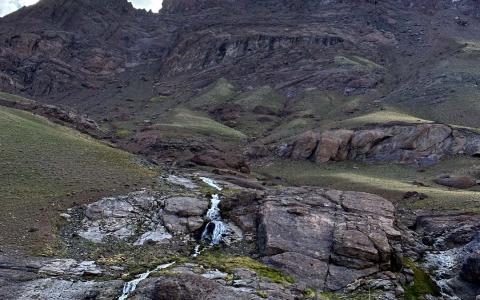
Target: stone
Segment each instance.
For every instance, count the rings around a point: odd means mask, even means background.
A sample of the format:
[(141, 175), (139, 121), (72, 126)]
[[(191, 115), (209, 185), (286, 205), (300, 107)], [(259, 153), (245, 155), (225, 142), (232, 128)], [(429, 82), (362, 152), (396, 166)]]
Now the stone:
[[(443, 124), (430, 123), (428, 124), (382, 124), (365, 126), (351, 130), (340, 129), (328, 130), (319, 133), (311, 130), (293, 139), (293, 141), (285, 145), (283, 141), (277, 146), (278, 152), (281, 156), (299, 160), (312, 159), (319, 163), (334, 161), (352, 160), (369, 162), (374, 161), (384, 161), (418, 165), (418, 167), (426, 167), (436, 164), (444, 157), (449, 157), (457, 154), (461, 154), (474, 156), (480, 148), (480, 134), (471, 131), (456, 129)], [(279, 151), (282, 149), (290, 149), (290, 151)], [(316, 151), (312, 157), (311, 151)]]
[(317, 149), (313, 159), (317, 162), (322, 163), (327, 162), (331, 160), (338, 161), (345, 160), (348, 155), (348, 149), (347, 147), (354, 133), (353, 131), (349, 130), (329, 130), (331, 131), (326, 131), (321, 134), (318, 143)]
[(377, 272), (399, 267), (392, 264), (392, 257), (399, 255), (398, 250), (394, 250), (391, 245), (400, 242), (401, 233), (394, 227), (394, 207), (391, 202), (378, 196), (359, 192), (344, 192), (306, 187), (302, 188), (284, 188), (277, 191), (268, 191), (259, 208), (259, 222), (257, 236), (258, 246), (264, 261), (294, 276), (314, 288), (332, 290), (340, 289), (360, 278)]
[(177, 185), (184, 187), (188, 189), (194, 189), (198, 187), (191, 179), (184, 177), (173, 175), (169, 175), (166, 177), (166, 181), (171, 183)]
[(459, 189), (467, 189), (477, 185), (477, 180), (469, 176), (451, 175), (445, 175), (435, 179), (436, 183), (441, 185)]
[(169, 233), (161, 226), (158, 226), (156, 230), (152, 231), (148, 231), (143, 234), (139, 237), (137, 241), (134, 242), (134, 245), (139, 246), (143, 245), (146, 243), (159, 243), (164, 242), (172, 238), (173, 236)]
[(18, 283), (14, 287), (10, 286), (0, 286), (0, 298), (5, 299), (16, 299), (20, 300), (43, 299), (56, 300), (73, 299), (91, 299), (106, 300), (115, 299), (118, 297), (123, 285), (123, 281), (118, 280), (101, 282), (89, 281), (81, 281), (63, 280), (52, 278), (47, 278)]
[(45, 274), (51, 276), (58, 276), (69, 275), (73, 276), (96, 275), (101, 275), (103, 271), (94, 261), (86, 261), (78, 263), (78, 262), (72, 259), (56, 259), (49, 262), (44, 265), (39, 269), (39, 273)]
[(180, 217), (203, 216), (207, 212), (208, 208), (208, 201), (190, 197), (172, 197), (174, 198), (169, 198), (165, 200), (165, 205), (164, 209), (166, 213), (174, 214)]
[(475, 253), (466, 258), (464, 263), (463, 264), (461, 269), (460, 276), (465, 280), (476, 284), (480, 284), (480, 251), (479, 253)]
[(225, 286), (215, 281), (196, 274), (182, 273), (172, 277), (162, 277), (154, 279), (149, 279), (128, 298), (133, 300), (148, 299), (167, 300), (178, 299), (192, 300), (197, 299), (228, 300), (245, 299), (258, 300), (263, 299), (254, 294), (243, 290)]
[(315, 150), (317, 146), (319, 138), (318, 134), (312, 131), (307, 131), (298, 138), (295, 142), (291, 156), (292, 159), (302, 160), (310, 158)]

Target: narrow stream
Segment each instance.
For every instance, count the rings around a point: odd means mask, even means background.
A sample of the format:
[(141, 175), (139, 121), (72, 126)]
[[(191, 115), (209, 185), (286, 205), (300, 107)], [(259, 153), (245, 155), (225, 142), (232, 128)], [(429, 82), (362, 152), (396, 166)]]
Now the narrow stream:
[(150, 270), (144, 273), (138, 275), (137, 278), (133, 280), (126, 283), (125, 284), (123, 288), (123, 292), (121, 296), (117, 299), (120, 300), (126, 300), (130, 294), (131, 293), (136, 289), (139, 283), (149, 277), (149, 276), (152, 272), (156, 272), (161, 270), (166, 269), (175, 264), (175, 262), (171, 262), (173, 263), (164, 264), (157, 267), (154, 270)]
[[(219, 205), (221, 201), (219, 194), (213, 194), (210, 199), (211, 203), (209, 210), (207, 212), (206, 217), (209, 222), (202, 233), (201, 239), (210, 242), (210, 245), (218, 245), (221, 241), (223, 237), (228, 230), (228, 226), (222, 221)], [(126, 300), (132, 292), (136, 290), (138, 284), (149, 277), (151, 273), (164, 269), (166, 269), (175, 264), (176, 262), (161, 265), (154, 269), (138, 275), (134, 280), (125, 283), (122, 294), (117, 300)], [(208, 185), (218, 191), (223, 190), (214, 180), (204, 177), (200, 177), (201, 180)], [(197, 244), (191, 257), (197, 257), (202, 251), (200, 248), (200, 244)]]

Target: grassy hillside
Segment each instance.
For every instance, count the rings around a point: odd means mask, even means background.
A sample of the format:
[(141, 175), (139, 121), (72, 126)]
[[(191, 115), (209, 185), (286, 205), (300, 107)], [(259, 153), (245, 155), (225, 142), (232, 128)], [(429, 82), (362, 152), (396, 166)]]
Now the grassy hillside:
[(18, 110), (0, 107), (0, 180), (0, 219), (1, 247), (12, 243), (16, 246), (38, 246), (41, 241), (49, 239), (52, 230), (51, 226), (58, 216), (74, 203), (82, 203), (94, 200), (101, 195), (116, 194), (128, 189), (134, 189), (136, 185), (143, 185), (152, 174), (135, 163), (131, 155), (108, 146), (70, 129), (54, 124), (43, 118)]

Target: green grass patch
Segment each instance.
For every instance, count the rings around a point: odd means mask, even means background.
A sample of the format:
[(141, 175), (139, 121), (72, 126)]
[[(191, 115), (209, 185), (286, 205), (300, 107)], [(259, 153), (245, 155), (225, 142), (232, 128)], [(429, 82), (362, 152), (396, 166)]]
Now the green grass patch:
[(151, 103), (160, 103), (164, 102), (170, 98), (166, 96), (155, 96), (154, 98), (153, 96), (150, 100)]
[(178, 109), (173, 112), (171, 116), (168, 116), (165, 123), (154, 124), (153, 128), (172, 130), (179, 130), (193, 134), (200, 134), (210, 136), (220, 136), (235, 139), (245, 139), (246, 135), (239, 131), (224, 125), (210, 118), (199, 113), (196, 113), (186, 109)]
[(0, 99), (4, 100), (21, 104), (31, 104), (35, 103), (35, 101), (24, 97), (8, 93), (4, 92), (0, 92)]
[(121, 139), (130, 137), (133, 133), (133, 131), (129, 129), (117, 129), (115, 133), (115, 135), (116, 137)]
[(372, 61), (362, 57), (356, 56), (351, 56), (347, 57), (343, 56), (335, 56), (334, 59), (336, 65), (343, 66), (348, 66), (361, 67), (369, 69), (384, 69), (384, 67)]
[(221, 78), (205, 90), (206, 92), (196, 97), (192, 98), (189, 102), (190, 105), (196, 108), (202, 108), (215, 106), (219, 104), (227, 102), (230, 99), (235, 95), (235, 91), (234, 86), (230, 83), (224, 78)]
[(273, 90), (270, 86), (265, 86), (257, 89), (253, 91), (247, 92), (240, 95), (235, 99), (235, 103), (242, 105), (245, 109), (252, 110), (256, 107), (259, 106), (270, 108), (273, 112), (278, 113), (283, 109), (285, 102), (285, 98), (280, 95)]
[(268, 266), (260, 262), (248, 257), (238, 256), (231, 256), (225, 255), (217, 251), (214, 251), (203, 254), (197, 258), (197, 262), (205, 267), (218, 269), (223, 272), (232, 273), (237, 268), (246, 268), (256, 272), (259, 276), (270, 280), (273, 282), (281, 284), (291, 284), (295, 282), (294, 278), (285, 274), (278, 270)]
[(359, 126), (367, 124), (382, 124), (394, 122), (400, 122), (417, 124), (420, 123), (427, 123), (432, 122), (405, 113), (389, 110), (383, 110), (381, 111), (373, 112), (368, 114), (344, 120), (340, 122), (341, 125), (349, 127), (355, 126)]
[(417, 300), (424, 299), (424, 296), (427, 295), (440, 296), (440, 292), (438, 287), (428, 274), (415, 264), (412, 260), (405, 258), (404, 261), (404, 265), (409, 268), (413, 270), (414, 274), (414, 280), (413, 284), (405, 288), (405, 300)]

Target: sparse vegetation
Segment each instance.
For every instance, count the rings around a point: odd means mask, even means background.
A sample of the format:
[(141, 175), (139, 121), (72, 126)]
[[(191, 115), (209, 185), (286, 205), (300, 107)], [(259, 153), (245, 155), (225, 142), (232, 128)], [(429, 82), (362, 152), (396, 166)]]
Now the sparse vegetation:
[(129, 186), (144, 182), (154, 173), (139, 166), (135, 163), (132, 155), (109, 146), (68, 128), (51, 123), (47, 119), (14, 109), (0, 108), (0, 151), (2, 158), (0, 162), (0, 177), (2, 181), (0, 188), (0, 230), (6, 233), (5, 242), (32, 246), (36, 241), (40, 243), (47, 241), (43, 235), (47, 234), (58, 215), (74, 203), (91, 201), (91, 197), (98, 197), (103, 194), (115, 194)]
[(197, 134), (219, 136), (235, 139), (242, 139), (246, 138), (246, 135), (239, 131), (221, 124), (206, 116), (184, 109), (178, 109), (172, 113), (172, 115), (167, 119), (165, 123), (159, 123), (154, 125), (154, 128), (161, 129), (165, 129), (170, 131), (170, 134), (175, 134), (176, 131), (181, 131), (193, 134)]
[(424, 299), (423, 295), (427, 295), (429, 294), (435, 296), (439, 296), (439, 289), (435, 283), (428, 274), (415, 264), (412, 260), (408, 259), (404, 259), (404, 265), (409, 268), (413, 270), (414, 274), (414, 280), (413, 284), (405, 288), (405, 300), (419, 300)]
[(284, 274), (280, 271), (255, 260), (249, 257), (235, 256), (229, 256), (217, 251), (211, 251), (198, 257), (197, 262), (198, 263), (209, 268), (215, 268), (228, 273), (232, 273), (235, 268), (246, 268), (256, 272), (260, 276), (268, 279), (275, 283), (286, 284), (291, 284), (295, 282), (294, 278)]
[[(438, 175), (451, 173), (453, 169), (457, 174), (477, 177), (480, 166), (480, 160), (473, 158), (463, 157), (445, 160), (419, 173), (413, 166), (388, 163), (378, 163), (372, 164), (353, 162), (338, 162), (323, 164), (301, 161), (280, 161), (264, 166), (258, 166), (255, 170), (263, 174), (283, 177), (288, 183), (296, 185), (311, 185), (346, 190), (364, 191), (381, 195), (391, 200), (398, 201), (402, 199), (404, 194), (409, 191), (415, 191), (428, 195), (426, 199), (405, 203), (413, 209), (433, 209), (438, 210), (476, 212), (480, 211), (480, 191), (478, 187), (468, 190), (459, 190), (447, 188), (436, 184), (433, 181)], [(294, 170), (303, 170), (298, 173)], [(422, 182), (424, 186), (417, 185)]]

